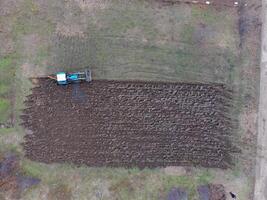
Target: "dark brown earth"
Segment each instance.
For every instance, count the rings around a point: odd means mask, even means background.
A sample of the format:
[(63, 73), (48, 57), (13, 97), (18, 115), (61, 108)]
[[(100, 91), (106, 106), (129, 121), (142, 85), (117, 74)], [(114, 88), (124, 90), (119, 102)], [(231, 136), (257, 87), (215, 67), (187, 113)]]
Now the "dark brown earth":
[(2, 154), (2, 152), (0, 152), (0, 199), (21, 199), (20, 196), (22, 192), (31, 187), (35, 185), (39, 184), (40, 180), (32, 177), (24, 176), (21, 170), (19, 157), (12, 153), (8, 153)]
[(231, 92), (222, 85), (178, 83), (135, 82), (123, 81), (111, 81), (95, 80), (90, 83), (76, 84), (65, 86), (59, 86), (51, 80), (39, 79), (40, 86), (33, 89), (25, 104), (29, 107), (24, 110), (23, 125), (33, 133), (26, 135), (24, 146), (27, 157), (33, 160), (49, 163), (56, 162), (68, 162), (93, 166), (130, 167), (149, 167), (172, 166), (196, 166), (226, 168), (232, 165), (231, 153), (237, 152), (228, 138), (232, 133), (233, 129), (232, 120), (226, 116), (229, 110), (231, 96)]
[(223, 185), (217, 184), (218, 185), (214, 184), (210, 184), (209, 186), (210, 192), (210, 199), (213, 200), (225, 200), (227, 199), (226, 196), (225, 190)]
[(210, 184), (206, 185), (198, 186), (197, 190), (199, 195), (199, 200), (226, 200), (226, 194), (224, 186), (220, 184)]

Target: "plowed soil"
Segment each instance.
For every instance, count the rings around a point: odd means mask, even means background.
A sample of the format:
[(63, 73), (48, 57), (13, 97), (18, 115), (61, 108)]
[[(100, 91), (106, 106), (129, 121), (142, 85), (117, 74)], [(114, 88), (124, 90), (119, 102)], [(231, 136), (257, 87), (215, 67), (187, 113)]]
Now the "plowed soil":
[(222, 85), (179, 83), (166, 83), (94, 80), (90, 83), (76, 84), (65, 86), (58, 86), (53, 81), (45, 79), (39, 79), (39, 86), (35, 87), (25, 103), (27, 107), (22, 116), (24, 126), (31, 131), (25, 137), (24, 147), (28, 158), (34, 160), (48, 163), (57, 162), (69, 162), (77, 164), (85, 164), (89, 166), (134, 167), (139, 167), (184, 166), (196, 166), (226, 168), (232, 164), (231, 153), (237, 151), (228, 138), (233, 132), (232, 120), (227, 117), (229, 111), (232, 93)]

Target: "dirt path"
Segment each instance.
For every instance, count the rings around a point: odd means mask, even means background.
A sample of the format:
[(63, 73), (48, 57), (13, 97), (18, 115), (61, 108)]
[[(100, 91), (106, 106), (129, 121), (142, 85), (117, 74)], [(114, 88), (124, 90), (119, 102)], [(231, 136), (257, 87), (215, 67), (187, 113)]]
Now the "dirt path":
[(181, 3), (187, 3), (208, 5), (216, 6), (221, 7), (238, 7), (240, 2), (242, 1), (238, 0), (223, 0), (225, 1), (219, 0), (160, 0), (164, 3), (170, 4)]
[(267, 153), (267, 131), (266, 127), (267, 111), (267, 36), (266, 38), (267, 32), (267, 0), (262, 0), (262, 22), (263, 20), (262, 29), (262, 47), (261, 68), (260, 91), (259, 111), (258, 120), (258, 150), (257, 155), (258, 153), (256, 172), (256, 176), (255, 189), (254, 200), (267, 200), (267, 161), (266, 157)]

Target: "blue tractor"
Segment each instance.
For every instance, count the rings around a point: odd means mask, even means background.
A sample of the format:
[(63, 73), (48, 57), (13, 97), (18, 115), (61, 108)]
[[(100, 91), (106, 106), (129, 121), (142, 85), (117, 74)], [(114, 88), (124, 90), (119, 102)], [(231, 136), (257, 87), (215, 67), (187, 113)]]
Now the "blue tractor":
[(56, 75), (56, 77), (51, 76), (47, 76), (50, 78), (56, 80), (59, 85), (66, 85), (72, 83), (78, 83), (83, 81), (90, 82), (91, 82), (92, 78), (91, 77), (91, 71), (88, 69), (83, 70), (85, 71), (75, 72), (76, 73), (59, 72)]

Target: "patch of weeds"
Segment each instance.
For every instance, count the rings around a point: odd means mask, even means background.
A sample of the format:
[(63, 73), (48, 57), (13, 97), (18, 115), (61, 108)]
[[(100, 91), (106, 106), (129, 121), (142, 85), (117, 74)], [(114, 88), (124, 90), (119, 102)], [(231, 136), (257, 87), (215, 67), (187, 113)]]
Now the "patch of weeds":
[(188, 176), (165, 176), (161, 178), (163, 179), (162, 180), (164, 191), (165, 193), (166, 191), (166, 195), (173, 187), (181, 187), (186, 189), (188, 193), (189, 199), (192, 199), (196, 194), (196, 185), (195, 181), (192, 177)]
[(205, 170), (205, 171), (198, 173), (193, 177), (189, 176), (164, 176), (160, 178), (162, 179), (161, 181), (163, 185), (164, 192), (164, 196), (166, 196), (169, 191), (174, 187), (180, 187), (186, 189), (186, 190), (188, 193), (189, 199), (194, 199), (195, 196), (196, 198), (197, 192), (196, 194), (196, 189), (198, 185), (204, 185), (210, 183), (214, 180), (214, 176), (209, 170)]
[(192, 6), (191, 15), (192, 13), (193, 20), (197, 21), (201, 20), (203, 23), (207, 24), (211, 24), (215, 23), (220, 20), (219, 18), (218, 11), (214, 10), (213, 8), (209, 6), (203, 9), (202, 7), (196, 6)]
[(196, 177), (197, 183), (200, 185), (205, 185), (211, 183), (214, 178), (214, 177), (210, 171), (209, 170), (205, 170)]
[(228, 75), (229, 76), (225, 76), (225, 82), (226, 82), (230, 85), (232, 85), (236, 87), (236, 85), (239, 81), (239, 75), (238, 77), (239, 71), (239, 70), (238, 66), (240, 65), (240, 61), (238, 55), (235, 54), (235, 52), (228, 49), (224, 52), (223, 56), (225, 60), (227, 65), (226, 68)]
[(22, 165), (22, 170), (25, 175), (32, 177), (36, 177), (40, 178), (42, 176), (44, 168), (43, 170), (43, 167), (39, 164), (31, 161), (25, 160), (23, 160)]
[(21, 140), (21, 138), (17, 133), (17, 132), (16, 128), (1, 128), (0, 131), (0, 150), (5, 151), (9, 151), (17, 153), (22, 152), (22, 148), (19, 144)]
[[(41, 66), (44, 64), (42, 63), (48, 56), (48, 51), (47, 47), (41, 46), (43, 47), (39, 48), (36, 54), (36, 56), (33, 62), (33, 63), (38, 65)], [(44, 67), (46, 67), (45, 65)]]
[(19, 16), (14, 19), (13, 24), (13, 31), (12, 31), (14, 38), (16, 38), (21, 35), (25, 35), (32, 32), (34, 30), (32, 26), (31, 25), (32, 16), (29, 14), (22, 14), (22, 16)]
[(0, 72), (1, 70), (0, 77), (0, 123), (6, 123), (9, 118), (11, 115), (12, 111), (10, 98), (11, 91), (11, 87), (13, 83), (15, 75), (15, 69), (14, 64), (15, 54), (11, 54), (7, 56), (0, 59)]
[(9, 100), (8, 99), (0, 98), (0, 123), (5, 123), (7, 121), (11, 114), (11, 104)]
[(49, 189), (49, 192), (47, 198), (49, 200), (71, 200), (72, 198), (72, 192), (70, 188), (66, 185), (64, 184), (60, 184), (62, 185), (57, 185), (56, 187), (52, 188)]
[(25, 0), (24, 4), (25, 2), (25, 7), (26, 7), (28, 11), (30, 11), (34, 14), (38, 14), (39, 10), (38, 6), (35, 4), (33, 0)]
[(106, 21), (107, 27), (106, 25), (106, 30), (108, 30), (114, 34), (120, 33), (125, 33), (128, 29), (133, 28), (136, 26), (136, 22), (128, 15), (132, 14), (127, 12), (128, 11), (119, 10), (118, 13), (115, 14), (113, 11), (110, 11), (111, 14), (110, 15), (111, 17), (110, 18), (106, 18), (106, 14), (110, 12), (104, 13), (103, 17)]
[(116, 197), (119, 199), (157, 199), (158, 193), (156, 192), (159, 188), (160, 187), (160, 183), (158, 181), (158, 177), (156, 174), (155, 170), (147, 169), (142, 170), (135, 168), (131, 169), (126, 169), (128, 170), (122, 169), (117, 172), (118, 173), (113, 173), (113, 175), (108, 178), (111, 182), (109, 189), (112, 193), (116, 194)]
[(19, 124), (21, 121), (20, 117), (19, 117), (22, 111), (25, 107), (25, 106), (23, 102), (25, 98), (29, 93), (30, 95), (30, 88), (32, 88), (32, 84), (30, 80), (26, 77), (23, 74), (22, 69), (20, 66), (16, 71), (14, 86), (16, 89), (16, 96), (18, 97), (20, 97), (15, 99), (15, 104), (13, 109), (14, 113), (13, 112), (15, 119), (16, 117), (16, 123), (15, 125), (20, 133), (24, 133), (24, 129), (22, 129), (19, 125)]
[(21, 152), (20, 147), (16, 144), (2, 144), (1, 140), (0, 143), (1, 141), (0, 146), (0, 151), (7, 151), (5, 152), (9, 151), (7, 152), (17, 153)]
[(39, 7), (31, 0), (25, 0), (23, 4), (21, 5), (19, 14), (14, 17), (13, 19), (12, 26), (12, 30), (13, 38), (18, 41), (20, 40), (20, 37), (29, 34), (33, 33), (37, 33), (40, 35), (46, 35), (52, 31), (53, 29), (52, 24), (50, 20), (46, 18), (46, 19), (42, 18), (42, 16), (38, 14), (39, 12)]
[[(131, 30), (135, 28), (139, 29), (146, 37), (152, 39), (156, 37), (157, 36), (157, 32), (154, 26), (153, 21), (151, 21), (151, 10), (147, 9), (144, 9), (144, 5), (140, 4), (139, 6), (136, 1), (135, 3), (131, 4), (131, 7), (126, 6), (126, 7), (119, 8), (121, 4), (117, 6), (118, 9), (114, 12), (116, 10), (112, 9), (108, 10), (102, 13), (97, 17), (101, 19), (104, 24), (105, 29), (101, 29), (101, 33), (105, 34), (105, 32), (109, 32), (109, 34), (118, 35), (125, 35), (126, 32)], [(98, 33), (95, 34), (99, 34), (99, 31)]]
[(10, 56), (6, 56), (8, 57), (5, 57), (1, 59), (0, 60), (0, 69), (2, 70), (9, 66), (10, 66), (10, 65), (12, 62), (12, 57)]
[(240, 160), (236, 160), (236, 161), (235, 165), (231, 171), (232, 176), (236, 177), (234, 178), (239, 178), (241, 176), (243, 168), (242, 170), (242, 166), (244, 165), (242, 165)]
[(183, 42), (190, 43), (190, 44), (193, 43), (193, 35), (195, 28), (190, 24), (185, 24), (183, 27), (183, 28), (180, 34), (181, 39)]
[(133, 196), (134, 194), (135, 189), (134, 186), (131, 181), (129, 177), (126, 177), (118, 181), (109, 188), (111, 191), (117, 194), (123, 199), (129, 197), (129, 196)]
[[(135, 174), (140, 173), (140, 169), (135, 167), (133, 168), (128, 169), (128, 173), (131, 174)], [(147, 169), (145, 169), (141, 172), (143, 172), (147, 171)]]
[(240, 168), (236, 167), (235, 167), (232, 172), (232, 175), (235, 177), (240, 177), (241, 173), (241, 172)]
[(1, 136), (11, 133), (15, 131), (15, 128), (1, 128), (0, 131), (0, 136)]
[(0, 87), (1, 85), (0, 92), (3, 95), (8, 92), (8, 88), (9, 86), (12, 82), (15, 75), (14, 59), (16, 58), (14, 53), (0, 59), (0, 72), (1, 70), (0, 77)]
[(21, 168), (24, 175), (26, 176), (35, 177), (41, 179), (42, 181), (43, 182), (49, 185), (56, 185), (60, 184), (65, 181), (68, 181), (65, 179), (64, 181), (62, 177), (66, 173), (71, 173), (73, 168), (67, 165), (56, 165), (58, 164), (52, 165), (53, 164), (48, 165), (30, 160), (25, 158), (25, 159), (22, 160)]
[(0, 96), (7, 94), (10, 90), (10, 88), (11, 90), (10, 85), (1, 84), (0, 82)]

